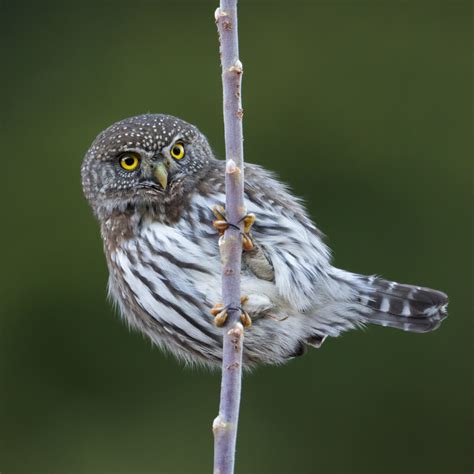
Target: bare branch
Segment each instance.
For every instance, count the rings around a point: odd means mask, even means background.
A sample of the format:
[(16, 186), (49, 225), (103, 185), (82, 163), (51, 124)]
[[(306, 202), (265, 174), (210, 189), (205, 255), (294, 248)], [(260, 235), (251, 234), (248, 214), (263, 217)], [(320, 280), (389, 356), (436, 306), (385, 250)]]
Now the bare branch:
[(240, 319), (240, 276), (241, 270), (243, 218), (245, 213), (243, 186), (244, 180), (242, 119), (243, 113), (241, 102), (241, 84), (243, 68), (239, 58), (238, 43), (237, 0), (220, 0), (220, 7), (214, 12), (219, 34), (222, 70), (226, 163), (225, 181), (226, 187), (226, 216), (229, 223), (234, 225), (229, 226), (220, 242), (220, 249), (222, 261), (222, 286), (223, 302), (228, 311), (228, 318), (223, 340), (222, 378), (219, 414), (213, 423), (214, 441), (214, 474), (230, 474), (234, 472), (236, 442), (240, 401), (242, 373), (242, 358), (244, 331)]

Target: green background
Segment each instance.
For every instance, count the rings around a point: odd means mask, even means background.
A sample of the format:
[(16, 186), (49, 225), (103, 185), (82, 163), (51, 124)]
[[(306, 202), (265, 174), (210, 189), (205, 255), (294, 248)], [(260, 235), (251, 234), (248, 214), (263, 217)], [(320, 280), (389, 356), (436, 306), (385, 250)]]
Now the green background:
[[(388, 278), (442, 289), (451, 295), (450, 318), (434, 333), (420, 335), (373, 327), (328, 341), (322, 348), (282, 367), (264, 367), (245, 377), (238, 445), (237, 473), (472, 473), (472, 140), (472, 5), (470, 1), (419, 2), (265, 1), (240, 0), (241, 57), (245, 68), (243, 96), (246, 159), (274, 170), (306, 201), (311, 214), (327, 236), (338, 266), (362, 273), (379, 273)], [(150, 111), (171, 113), (198, 125), (222, 158), (223, 142), (220, 71), (213, 1), (63, 2), (2, 2), (1, 132), (2, 136), (0, 331), (0, 473), (104, 474), (207, 473), (212, 471), (211, 421), (217, 412), (220, 374), (184, 368), (124, 326), (106, 300), (106, 270), (98, 228), (81, 193), (79, 168), (83, 154), (99, 131), (121, 118)]]

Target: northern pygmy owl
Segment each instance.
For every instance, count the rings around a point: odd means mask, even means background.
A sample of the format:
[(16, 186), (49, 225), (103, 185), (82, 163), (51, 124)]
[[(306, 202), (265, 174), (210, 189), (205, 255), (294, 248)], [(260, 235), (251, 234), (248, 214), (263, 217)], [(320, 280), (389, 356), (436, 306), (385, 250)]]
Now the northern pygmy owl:
[[(221, 269), (216, 230), (212, 225), (212, 208), (225, 202), (224, 176), (225, 162), (215, 158), (206, 138), (195, 126), (169, 115), (142, 115), (119, 121), (98, 135), (85, 156), (82, 166), (82, 181), (84, 193), (99, 221), (109, 273), (109, 292), (129, 325), (142, 331), (156, 344), (189, 362), (214, 365), (222, 360), (222, 329), (217, 327), (209, 310), (221, 297)], [(308, 345), (319, 347), (326, 337), (335, 337), (346, 331), (371, 323), (421, 333), (436, 329), (446, 315), (448, 297), (440, 291), (387, 281), (377, 276), (363, 276), (331, 266), (330, 252), (301, 202), (271, 173), (257, 165), (246, 163), (245, 168), (245, 198), (248, 211), (257, 215), (252, 230), (253, 250), (243, 252), (241, 283), (242, 293), (248, 297), (244, 307), (254, 323), (246, 330), (243, 359), (247, 367), (260, 363), (281, 363), (304, 353)]]

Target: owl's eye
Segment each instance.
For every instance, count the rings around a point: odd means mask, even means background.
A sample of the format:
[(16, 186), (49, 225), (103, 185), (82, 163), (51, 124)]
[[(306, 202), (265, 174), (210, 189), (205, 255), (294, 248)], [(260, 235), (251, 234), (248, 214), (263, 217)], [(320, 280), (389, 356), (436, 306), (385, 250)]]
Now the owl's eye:
[(173, 146), (170, 151), (171, 156), (176, 159), (179, 160), (183, 158), (185, 154), (184, 144), (178, 142), (173, 145)]
[(139, 167), (140, 161), (139, 155), (135, 153), (127, 153), (123, 155), (122, 155), (119, 162), (122, 168), (126, 170), (127, 171), (133, 171)]

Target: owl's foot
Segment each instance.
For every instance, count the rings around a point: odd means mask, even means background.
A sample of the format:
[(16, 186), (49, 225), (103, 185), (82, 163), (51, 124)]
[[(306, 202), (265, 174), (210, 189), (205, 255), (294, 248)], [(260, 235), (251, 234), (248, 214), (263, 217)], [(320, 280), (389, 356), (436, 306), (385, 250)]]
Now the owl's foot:
[[(254, 244), (250, 235), (250, 231), (252, 226), (256, 219), (255, 214), (248, 214), (241, 219), (244, 225), (242, 237), (242, 246), (244, 251), (249, 251), (254, 248)], [(223, 206), (215, 205), (212, 210), (217, 219), (213, 221), (213, 225), (218, 231), (221, 237), (229, 227), (238, 227), (229, 223), (225, 216), (225, 210)]]
[(240, 318), (241, 322), (245, 329), (251, 327), (252, 323), (252, 321), (249, 314), (244, 310), (243, 309)]
[[(221, 327), (225, 324), (228, 317), (228, 308), (221, 303), (216, 303), (210, 312), (214, 317), (214, 322), (217, 327)], [(241, 312), (240, 321), (246, 329), (252, 325), (252, 321), (249, 315), (242, 307), (248, 300), (248, 296), (241, 296), (241, 305), (239, 308)]]
[[(252, 321), (248, 312), (242, 307), (248, 302), (249, 298), (247, 295), (241, 297), (241, 308), (240, 306), (241, 312), (240, 319), (242, 324), (244, 328), (248, 328), (252, 325)], [(255, 221), (255, 217), (254, 215), (254, 219)]]

